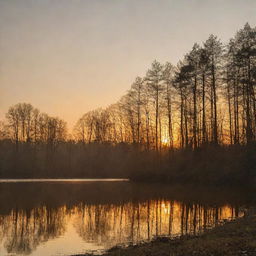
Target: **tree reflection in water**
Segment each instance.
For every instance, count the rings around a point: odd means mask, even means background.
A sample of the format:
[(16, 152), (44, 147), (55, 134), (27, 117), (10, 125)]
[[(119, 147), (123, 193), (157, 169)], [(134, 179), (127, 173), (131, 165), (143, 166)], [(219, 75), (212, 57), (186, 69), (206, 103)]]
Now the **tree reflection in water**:
[(30, 211), (19, 210), (17, 209), (13, 210), (10, 215), (1, 217), (1, 223), (0, 227), (2, 236), (2, 240), (4, 238), (4, 246), (8, 253), (16, 253), (29, 254), (41, 243), (60, 236), (65, 233), (66, 221), (67, 218), (66, 213), (66, 208), (62, 207), (57, 209), (52, 209), (45, 207), (37, 208)]
[(195, 204), (185, 204), (180, 202), (164, 200), (153, 200), (140, 203), (127, 203), (120, 205), (81, 205), (76, 210), (76, 218), (74, 224), (78, 233), (85, 241), (103, 244), (108, 248), (117, 244), (124, 243), (137, 243), (143, 240), (149, 240), (156, 236), (169, 236), (173, 237), (188, 234), (198, 234), (206, 229), (214, 226), (222, 220), (236, 218), (238, 215), (243, 216), (243, 211), (237, 212), (230, 206), (226, 206), (213, 208)]
[[(16, 185), (0, 185), (1, 194), (0, 199), (0, 252), (3, 247), (9, 254), (32, 255), (43, 242), (46, 247), (48, 242), (65, 235), (69, 236), (67, 227), (72, 226), (77, 234), (82, 238), (88, 250), (88, 244), (106, 248), (125, 243), (136, 243), (143, 240), (149, 240), (157, 236), (168, 236), (172, 237), (189, 234), (198, 234), (226, 219), (232, 219), (243, 215), (252, 202), (240, 192), (237, 193), (247, 200), (243, 200), (234, 194), (228, 192), (225, 200), (218, 202), (209, 199), (210, 195), (205, 199), (195, 194), (195, 198), (184, 195), (179, 190), (173, 191), (156, 189), (154, 193), (151, 186), (149, 190), (145, 187), (135, 188), (129, 184), (121, 184), (117, 185), (101, 184), (100, 191), (97, 195), (98, 185), (53, 185), (29, 185), (21, 187)], [(31, 191), (35, 191), (32, 198)], [(86, 250), (84, 246), (81, 250)], [(223, 197), (226, 194), (222, 192)]]

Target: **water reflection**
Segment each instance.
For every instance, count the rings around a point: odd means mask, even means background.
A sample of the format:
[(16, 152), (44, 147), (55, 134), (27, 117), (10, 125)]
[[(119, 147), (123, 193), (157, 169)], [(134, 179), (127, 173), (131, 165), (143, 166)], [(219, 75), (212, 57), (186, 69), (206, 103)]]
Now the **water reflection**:
[[(236, 197), (236, 201), (224, 202), (208, 201), (195, 195), (195, 199), (183, 200), (172, 199), (179, 197), (173, 189), (162, 190), (158, 187), (149, 189), (147, 194), (145, 187), (139, 189), (136, 185), (126, 184), (113, 185), (101, 184), (101, 194), (92, 196), (92, 191), (96, 192), (98, 184), (91, 185), (71, 186), (62, 185), (61, 187), (40, 185), (18, 186), (14, 184), (10, 186), (1, 187), (0, 208), (0, 249), (1, 255), (40, 255), (42, 245), (46, 251), (43, 256), (58, 254), (60, 247), (63, 254), (68, 254), (65, 250), (66, 245), (58, 242), (61, 237), (69, 237), (75, 248), (68, 248), (71, 253), (85, 252), (92, 249), (109, 248), (118, 244), (129, 243), (136, 243), (143, 240), (149, 240), (156, 236), (175, 236), (189, 234), (196, 234), (216, 225), (222, 220), (231, 219), (244, 215), (246, 211), (253, 202)], [(77, 235), (75, 236), (70, 230), (71, 226)], [(82, 241), (78, 246), (77, 241), (80, 237)], [(67, 194), (60, 192), (65, 190)], [(3, 201), (5, 197), (9, 201)], [(112, 193), (117, 194), (114, 198)], [(88, 192), (91, 198), (88, 199)], [(29, 194), (33, 190), (34, 194)]]
[(107, 248), (121, 243), (137, 243), (143, 240), (149, 240), (156, 236), (169, 236), (174, 237), (179, 235), (192, 234), (197, 234), (208, 228), (216, 225), (222, 220), (232, 219), (238, 216), (242, 216), (245, 212), (241, 211), (236, 212), (234, 208), (227, 206), (212, 208), (195, 204), (191, 205), (169, 200), (152, 200), (140, 203), (128, 203), (121, 205), (95, 205), (89, 206), (83, 205), (76, 209), (75, 227), (80, 236), (86, 241), (102, 244)]
[(66, 225), (67, 216), (65, 206), (58, 209), (50, 209), (46, 207), (42, 207), (27, 211), (14, 209), (10, 215), (5, 216), (1, 216), (0, 220), (1, 222), (0, 228), (1, 236), (1, 240), (4, 241), (4, 246), (8, 253), (29, 254), (41, 243), (57, 237), (64, 234)]

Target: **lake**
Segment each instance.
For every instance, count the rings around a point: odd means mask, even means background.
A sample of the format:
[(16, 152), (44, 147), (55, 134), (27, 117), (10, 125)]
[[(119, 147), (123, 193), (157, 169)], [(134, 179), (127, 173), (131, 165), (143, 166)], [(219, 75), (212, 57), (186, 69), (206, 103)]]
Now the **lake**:
[(5, 256), (9, 255), (54, 256), (71, 255), (89, 252), (99, 254), (105, 250), (117, 245), (135, 244), (142, 241), (148, 241), (157, 236), (167, 236), (174, 237), (187, 234), (197, 234), (224, 222), (248, 214), (255, 204), (254, 193), (249, 190), (206, 188), (150, 184), (135, 184), (126, 180), (65, 180), (18, 180), (14, 181), (0, 180), (0, 255)]

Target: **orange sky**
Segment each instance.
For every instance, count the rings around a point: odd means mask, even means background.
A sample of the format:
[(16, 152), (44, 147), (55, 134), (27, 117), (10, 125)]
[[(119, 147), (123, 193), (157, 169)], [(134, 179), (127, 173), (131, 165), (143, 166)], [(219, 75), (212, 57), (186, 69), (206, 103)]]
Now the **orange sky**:
[(43, 112), (61, 117), (66, 120), (71, 128), (79, 117), (87, 111), (99, 107), (103, 107), (115, 102), (124, 94), (137, 75), (144, 75), (151, 62), (156, 59), (162, 62), (169, 61), (175, 64), (192, 46), (194, 42), (203, 42), (212, 32), (226, 42), (240, 28), (248, 21), (252, 26), (256, 26), (256, 0), (250, 0), (112, 0), (11, 0), (0, 0), (0, 120), (2, 120), (9, 106), (21, 102), (28, 102), (39, 108)]

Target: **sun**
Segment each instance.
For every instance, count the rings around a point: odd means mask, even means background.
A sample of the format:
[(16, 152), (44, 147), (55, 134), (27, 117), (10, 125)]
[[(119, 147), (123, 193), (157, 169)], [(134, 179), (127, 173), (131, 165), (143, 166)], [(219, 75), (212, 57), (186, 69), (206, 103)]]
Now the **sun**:
[(162, 140), (162, 144), (168, 144), (169, 143), (169, 139), (167, 138), (162, 138), (161, 142)]

